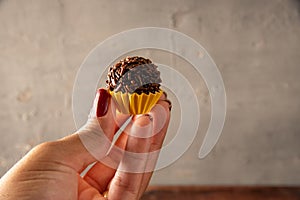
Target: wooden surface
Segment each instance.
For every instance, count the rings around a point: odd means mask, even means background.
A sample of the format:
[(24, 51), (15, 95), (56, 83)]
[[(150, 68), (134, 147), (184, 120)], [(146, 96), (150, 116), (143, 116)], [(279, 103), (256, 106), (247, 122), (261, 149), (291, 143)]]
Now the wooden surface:
[(300, 187), (237, 187), (202, 187), (186, 187), (174, 186), (170, 187), (164, 186), (161, 187), (157, 186), (155, 187), (150, 187), (147, 191), (142, 198), (142, 200), (162, 200), (166, 199), (177, 200), (300, 200)]

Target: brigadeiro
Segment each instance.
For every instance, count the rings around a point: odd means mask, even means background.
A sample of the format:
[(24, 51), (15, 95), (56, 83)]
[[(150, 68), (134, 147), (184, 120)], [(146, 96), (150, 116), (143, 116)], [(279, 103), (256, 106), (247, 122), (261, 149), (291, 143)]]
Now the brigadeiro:
[(160, 73), (157, 66), (149, 59), (137, 56), (132, 57), (127, 57), (119, 61), (109, 68), (106, 82), (108, 90), (116, 104), (119, 111), (126, 114), (143, 114), (149, 112), (151, 109), (157, 102), (163, 92), (160, 88), (160, 84), (162, 81), (160, 77)]

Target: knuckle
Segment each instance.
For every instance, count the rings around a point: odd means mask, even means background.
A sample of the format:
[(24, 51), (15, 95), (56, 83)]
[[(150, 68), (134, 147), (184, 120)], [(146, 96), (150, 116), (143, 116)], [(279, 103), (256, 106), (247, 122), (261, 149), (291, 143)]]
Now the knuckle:
[(36, 156), (40, 157), (44, 156), (43, 157), (47, 156), (48, 157), (53, 156), (57, 156), (55, 155), (57, 151), (58, 149), (59, 151), (59, 141), (53, 141), (51, 142), (46, 142), (39, 144), (32, 149), (31, 152), (33, 154), (38, 155)]

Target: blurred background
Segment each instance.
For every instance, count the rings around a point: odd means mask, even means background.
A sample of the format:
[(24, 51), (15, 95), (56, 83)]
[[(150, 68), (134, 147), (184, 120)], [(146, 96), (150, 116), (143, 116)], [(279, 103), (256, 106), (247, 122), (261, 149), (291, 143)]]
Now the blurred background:
[[(86, 56), (97, 44), (112, 35), (133, 28), (151, 26), (171, 28), (187, 34), (205, 47), (216, 63), (223, 77), (227, 96), (227, 115), (224, 129), (219, 141), (211, 153), (203, 160), (198, 159), (198, 154), (210, 117), (210, 108), (209, 95), (203, 82), (194, 85), (201, 107), (201, 126), (196, 139), (186, 153), (172, 165), (156, 172), (152, 180), (151, 185), (300, 185), (300, 179), (300, 39), (300, 1), (296, 0), (174, 0), (131, 1), (113, 0), (109, 1), (99, 0), (82, 1), (76, 0), (0, 0), (0, 128), (0, 177), (4, 174), (11, 166), (35, 145), (44, 141), (54, 140), (76, 131), (72, 113), (72, 90), (77, 71)], [(164, 55), (160, 52), (147, 52), (139, 53), (145, 55), (156, 61), (164, 62), (171, 66), (184, 69), (185, 64), (170, 55)]]

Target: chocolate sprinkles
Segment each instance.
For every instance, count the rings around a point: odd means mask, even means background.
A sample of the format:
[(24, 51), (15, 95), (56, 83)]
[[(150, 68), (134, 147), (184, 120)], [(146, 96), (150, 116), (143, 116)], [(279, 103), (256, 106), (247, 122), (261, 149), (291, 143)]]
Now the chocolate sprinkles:
[(127, 57), (109, 68), (106, 83), (109, 90), (117, 92), (121, 91), (123, 93), (131, 93), (129, 94), (135, 93), (140, 94), (144, 93), (149, 94), (149, 92), (154, 93), (160, 91), (160, 83), (162, 82), (160, 76), (160, 72), (156, 69), (158, 68), (150, 59), (146, 59), (142, 57), (134, 56), (136, 57)]

